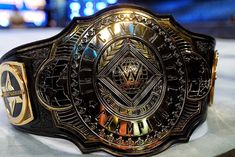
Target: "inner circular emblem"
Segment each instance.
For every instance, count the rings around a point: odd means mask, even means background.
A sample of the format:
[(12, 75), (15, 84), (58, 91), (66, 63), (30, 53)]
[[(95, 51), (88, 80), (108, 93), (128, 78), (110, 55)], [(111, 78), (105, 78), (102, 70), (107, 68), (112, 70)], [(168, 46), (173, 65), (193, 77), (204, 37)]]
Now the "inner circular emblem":
[(120, 87), (123, 91), (123, 92), (129, 95), (134, 95), (138, 93), (141, 89), (143, 89), (145, 83), (148, 81), (149, 77), (149, 73), (147, 68), (139, 61), (132, 57), (126, 57), (128, 58), (124, 58), (117, 66), (116, 65), (112, 73), (112, 78), (113, 80), (119, 88)]
[(70, 80), (73, 106), (77, 109), (85, 125), (99, 138), (100, 142), (114, 148), (124, 150), (131, 153), (134, 150), (140, 153), (144, 148), (146, 152), (161, 144), (169, 135), (172, 129), (176, 124), (182, 112), (186, 95), (186, 71), (182, 55), (176, 47), (175, 41), (171, 37), (158, 23), (147, 16), (141, 14), (129, 12), (120, 12), (101, 19), (95, 23), (90, 29), (85, 32), (74, 49), (71, 61), (71, 76)]
[(164, 80), (163, 75), (163, 68), (161, 64), (160, 58), (155, 54), (152, 51), (143, 41), (132, 38), (125, 38), (114, 41), (105, 48), (101, 54), (97, 66), (98, 71), (97, 76), (98, 92), (99, 98), (109, 112), (123, 119), (138, 119), (147, 114), (150, 115), (159, 107), (159, 101), (163, 93)]

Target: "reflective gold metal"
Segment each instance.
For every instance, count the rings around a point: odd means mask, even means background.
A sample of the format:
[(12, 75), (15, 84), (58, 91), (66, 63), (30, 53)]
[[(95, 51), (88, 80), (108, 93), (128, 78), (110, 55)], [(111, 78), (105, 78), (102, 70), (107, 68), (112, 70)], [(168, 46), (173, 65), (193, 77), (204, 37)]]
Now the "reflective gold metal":
[(30, 122), (34, 119), (33, 115), (30, 101), (28, 92), (27, 81), (24, 64), (17, 62), (6, 62), (0, 65), (0, 79), (1, 95), (3, 98), (9, 119), (12, 124), (17, 125), (24, 125)]
[(212, 69), (211, 85), (210, 98), (209, 104), (210, 106), (214, 104), (214, 96), (215, 86), (215, 82), (217, 78), (217, 65), (219, 58), (219, 54), (217, 50), (216, 50), (214, 54), (213, 64)]

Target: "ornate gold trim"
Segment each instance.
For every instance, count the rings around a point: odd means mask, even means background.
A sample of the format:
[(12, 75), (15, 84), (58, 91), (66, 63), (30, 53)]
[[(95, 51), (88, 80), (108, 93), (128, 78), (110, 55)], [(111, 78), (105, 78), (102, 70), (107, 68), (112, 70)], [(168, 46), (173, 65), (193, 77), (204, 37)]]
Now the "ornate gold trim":
[[(27, 79), (26, 74), (25, 67), (23, 63), (15, 62), (9, 61), (11, 62), (5, 62), (0, 65), (0, 86), (1, 88), (0, 92), (2, 97), (5, 104), (6, 110), (10, 121), (13, 125), (17, 125), (19, 126), (24, 125), (32, 121), (34, 118), (33, 114), (30, 100), (28, 92)], [(23, 105), (22, 106), (18, 115), (14, 117), (13, 114), (15, 107), (16, 103), (20, 103)], [(14, 87), (16, 84), (12, 83), (12, 79), (10, 75), (15, 78), (15, 79), (19, 85), (20, 89), (20, 90), (16, 91)], [(2, 73), (7, 72), (6, 75), (6, 81), (5, 86), (3, 86), (2, 79), (4, 74)], [(8, 104), (10, 107), (10, 109), (6, 107), (6, 103), (8, 100)], [(7, 100), (4, 99), (5, 97)]]
[(217, 78), (217, 65), (219, 58), (219, 54), (217, 50), (216, 50), (214, 54), (213, 62), (212, 71), (211, 88), (210, 93), (209, 106), (211, 106), (214, 102), (214, 97), (215, 85), (215, 81)]

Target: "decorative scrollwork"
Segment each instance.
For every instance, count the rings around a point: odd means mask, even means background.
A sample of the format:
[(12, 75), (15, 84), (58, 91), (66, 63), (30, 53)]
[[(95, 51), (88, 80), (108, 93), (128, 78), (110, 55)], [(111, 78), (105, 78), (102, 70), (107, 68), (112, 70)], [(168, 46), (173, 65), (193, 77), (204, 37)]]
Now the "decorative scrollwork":
[(110, 45), (106, 50), (101, 57), (100, 61), (99, 70), (100, 71), (102, 67), (106, 66), (115, 55), (120, 49), (124, 43), (125, 40), (121, 40), (117, 42), (114, 42), (116, 43)]
[(34, 69), (35, 73), (34, 76), (37, 73), (38, 69), (43, 62), (45, 60), (46, 60), (50, 52), (51, 48), (48, 46), (49, 47), (44, 47), (25, 52), (20, 55), (21, 57), (26, 58), (31, 60), (33, 69)]

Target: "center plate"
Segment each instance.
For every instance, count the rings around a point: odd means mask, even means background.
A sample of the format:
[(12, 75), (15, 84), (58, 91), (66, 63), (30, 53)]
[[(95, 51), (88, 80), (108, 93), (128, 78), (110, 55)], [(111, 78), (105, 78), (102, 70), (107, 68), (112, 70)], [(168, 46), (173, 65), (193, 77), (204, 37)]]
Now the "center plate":
[(107, 109), (109, 111), (119, 117), (123, 119), (137, 119), (144, 115), (155, 111), (159, 105), (158, 101), (162, 94), (164, 81), (163, 76), (162, 66), (157, 56), (153, 54), (152, 50), (147, 46), (142, 41), (126, 37), (128, 38), (121, 39), (114, 41), (104, 49), (100, 56), (97, 66), (98, 73), (96, 74), (97, 78), (97, 93), (101, 101)]
[[(187, 141), (192, 132), (205, 118), (205, 112), (207, 108), (208, 96), (211, 85), (211, 70), (206, 62), (211, 56), (200, 56), (209, 51), (199, 48), (197, 44), (198, 40), (205, 42), (210, 42), (202, 36), (184, 30), (169, 16), (156, 15), (142, 8), (131, 6), (117, 6), (112, 9), (101, 12), (92, 17), (86, 18), (76, 18), (65, 32), (54, 44), (51, 50), (42, 50), (50, 52), (47, 59), (43, 62), (36, 74), (37, 93), (40, 103), (52, 114), (55, 127), (65, 134), (59, 134), (64, 138), (69, 139), (79, 146), (82, 152), (91, 152), (101, 150), (120, 156), (148, 156), (162, 151), (177, 142)], [(42, 54), (40, 50), (32, 53)]]
[(151, 149), (161, 144), (170, 133), (177, 122), (182, 112), (185, 100), (186, 92), (186, 77), (184, 61), (180, 52), (176, 47), (175, 42), (157, 22), (150, 17), (137, 12), (125, 12), (121, 11), (114, 14), (107, 14), (107, 17), (100, 19), (90, 26), (83, 34), (73, 51), (72, 63), (70, 72), (71, 76), (70, 80), (73, 105), (77, 110), (82, 121), (102, 143), (113, 148), (124, 150), (129, 152), (146, 149)]

